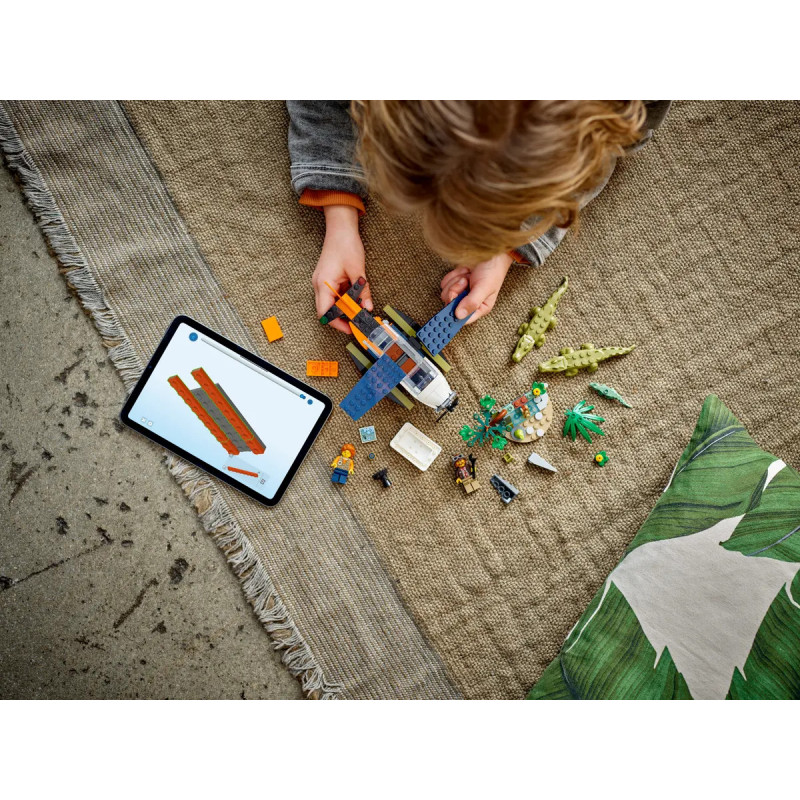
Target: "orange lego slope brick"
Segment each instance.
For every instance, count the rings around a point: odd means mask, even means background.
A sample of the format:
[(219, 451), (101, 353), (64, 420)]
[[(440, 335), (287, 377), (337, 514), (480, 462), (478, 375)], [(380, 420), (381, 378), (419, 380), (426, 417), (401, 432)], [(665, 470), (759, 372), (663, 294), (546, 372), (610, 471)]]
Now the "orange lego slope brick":
[(261, 321), (261, 323), (269, 342), (272, 342), (284, 337), (280, 326), (275, 316), (270, 317)]
[(307, 367), (306, 376), (338, 377), (339, 363), (338, 361), (307, 361)]

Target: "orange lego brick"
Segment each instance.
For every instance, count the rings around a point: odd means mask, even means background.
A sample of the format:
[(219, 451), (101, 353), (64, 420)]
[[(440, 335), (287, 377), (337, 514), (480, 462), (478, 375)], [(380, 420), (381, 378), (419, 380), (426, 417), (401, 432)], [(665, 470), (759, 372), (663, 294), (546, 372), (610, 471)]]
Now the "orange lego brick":
[(338, 377), (339, 363), (338, 361), (307, 361), (307, 376)]
[(230, 471), (254, 477), (258, 477), (258, 473), (256, 472), (230, 466), (226, 467)]
[(240, 451), (195, 398), (191, 392), (179, 376), (176, 375), (169, 378), (168, 382), (182, 398), (200, 420), (230, 455), (238, 455)]
[(263, 320), (261, 323), (269, 342), (272, 342), (284, 337), (282, 331), (276, 317), (273, 316)]
[(191, 374), (205, 391), (212, 401), (246, 443), (252, 452), (256, 454), (262, 454), (266, 451), (263, 443), (259, 440), (255, 433), (237, 411), (222, 394), (218, 386), (213, 383), (203, 368), (201, 367), (192, 370)]

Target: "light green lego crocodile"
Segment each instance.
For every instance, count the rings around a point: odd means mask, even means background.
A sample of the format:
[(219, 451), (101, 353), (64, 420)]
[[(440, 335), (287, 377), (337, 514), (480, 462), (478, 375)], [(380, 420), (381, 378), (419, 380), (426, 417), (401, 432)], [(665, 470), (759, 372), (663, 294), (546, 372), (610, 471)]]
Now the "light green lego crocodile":
[(569, 377), (576, 375), (580, 369), (587, 369), (591, 372), (597, 371), (599, 362), (612, 357), (625, 355), (636, 349), (636, 344), (629, 347), (606, 347), (596, 348), (590, 343), (583, 343), (577, 351), (570, 348), (562, 348), (559, 355), (539, 364), (538, 368), (540, 372), (563, 372)]
[(518, 363), (535, 347), (541, 347), (546, 341), (545, 333), (556, 327), (557, 323), (554, 313), (559, 300), (568, 288), (568, 278), (564, 277), (563, 281), (542, 307), (537, 306), (531, 309), (529, 321), (521, 324), (516, 332), (520, 338), (512, 355), (512, 361)]

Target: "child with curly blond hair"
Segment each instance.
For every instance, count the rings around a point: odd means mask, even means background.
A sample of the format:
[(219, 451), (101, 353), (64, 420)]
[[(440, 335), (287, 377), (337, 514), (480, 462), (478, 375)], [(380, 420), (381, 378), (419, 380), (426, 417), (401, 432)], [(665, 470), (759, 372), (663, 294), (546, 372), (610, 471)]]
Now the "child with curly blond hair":
[[(441, 300), (447, 304), (467, 287), (469, 291), (456, 310), (458, 319), (473, 313), (472, 322), (492, 310), (511, 263), (540, 266), (578, 219), (580, 209), (603, 189), (620, 157), (642, 146), (665, 117), (669, 104), (665, 101), (292, 101), (287, 104), (290, 116), (289, 142), (292, 182), (302, 204), (324, 209), (326, 230), (322, 252), (312, 278), (318, 315), (322, 315), (336, 299), (326, 284), (340, 289), (366, 273), (364, 249), (359, 232), (359, 216), (364, 214), (368, 187), (377, 193), (390, 210), (420, 215), (426, 241), (435, 252), (455, 265), (441, 280)], [(362, 294), (364, 307), (372, 311), (372, 301), (368, 283)], [(345, 321), (337, 320), (330, 324), (346, 332)]]

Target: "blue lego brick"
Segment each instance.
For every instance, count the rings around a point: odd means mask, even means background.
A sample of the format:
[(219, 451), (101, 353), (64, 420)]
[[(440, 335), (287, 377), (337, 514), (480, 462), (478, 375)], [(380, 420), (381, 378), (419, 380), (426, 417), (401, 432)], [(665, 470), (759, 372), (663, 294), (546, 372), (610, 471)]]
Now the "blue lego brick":
[(341, 408), (355, 421), (375, 405), (403, 380), (405, 373), (388, 355), (383, 355), (370, 367), (340, 404)]
[(454, 312), (458, 305), (468, 293), (467, 288), (419, 329), (417, 333), (417, 338), (434, 357), (446, 346), (469, 319), (471, 315), (462, 320), (456, 319)]

